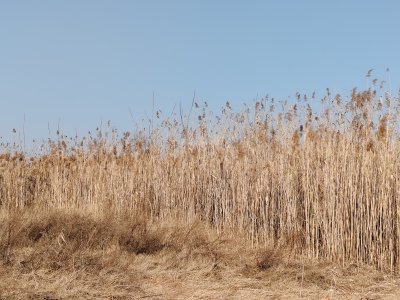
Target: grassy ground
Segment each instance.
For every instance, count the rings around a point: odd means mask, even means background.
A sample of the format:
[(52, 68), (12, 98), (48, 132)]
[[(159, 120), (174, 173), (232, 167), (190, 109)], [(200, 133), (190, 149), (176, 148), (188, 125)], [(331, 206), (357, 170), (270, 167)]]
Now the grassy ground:
[(240, 237), (228, 237), (209, 228), (199, 221), (193, 223), (189, 226), (173, 222), (150, 222), (130, 217), (115, 219), (110, 216), (94, 217), (59, 211), (50, 213), (32, 212), (2, 216), (0, 264), (0, 299), (325, 299), (397, 299), (400, 294), (400, 278), (376, 271), (372, 267), (350, 264), (342, 266), (293, 256), (283, 248), (251, 247)]

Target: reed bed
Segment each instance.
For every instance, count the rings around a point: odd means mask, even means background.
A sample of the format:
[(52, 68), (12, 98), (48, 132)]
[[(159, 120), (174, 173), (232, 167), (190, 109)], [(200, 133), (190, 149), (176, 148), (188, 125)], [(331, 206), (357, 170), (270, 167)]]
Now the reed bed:
[(0, 208), (3, 212), (33, 210), (43, 214), (54, 209), (87, 212), (94, 215), (111, 214), (117, 218), (128, 213), (152, 220), (170, 220), (175, 218), (188, 223), (200, 219), (217, 229), (233, 236), (239, 233), (248, 237), (249, 246), (264, 244), (284, 248), (294, 255), (342, 263), (365, 263), (385, 271), (397, 273), (400, 269), (399, 231), (400, 227), (400, 159), (399, 118), (400, 98), (375, 85), (366, 91), (353, 90), (349, 96), (333, 95), (328, 90), (323, 99), (298, 95), (292, 103), (279, 102), (266, 97), (235, 112), (227, 102), (218, 116), (207, 110), (207, 104), (194, 102), (188, 116), (173, 115), (164, 119), (158, 111), (148, 128), (120, 134), (116, 129), (99, 130), (82, 138), (69, 138), (59, 133), (55, 139), (35, 144), (36, 150), (30, 153), (22, 151), (21, 143), (2, 144), (0, 151)]

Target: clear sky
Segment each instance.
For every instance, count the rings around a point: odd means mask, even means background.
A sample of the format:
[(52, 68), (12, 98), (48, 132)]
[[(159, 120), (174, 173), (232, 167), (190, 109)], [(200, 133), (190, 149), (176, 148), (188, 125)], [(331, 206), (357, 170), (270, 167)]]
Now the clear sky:
[(323, 95), (327, 87), (336, 92), (348, 93), (352, 87), (366, 88), (367, 84), (365, 76), (369, 69), (374, 69), (373, 76), (387, 81), (390, 74), (393, 91), (399, 87), (400, 71), (400, 1), (341, 0), (265, 1), (187, 1), (159, 0), (128, 1), (74, 0), (62, 1), (0, 0), (0, 136), (8, 137), (13, 127), (20, 131), (24, 125), (27, 137), (44, 138), (48, 136), (48, 126), (54, 132), (59, 124), (62, 131), (68, 134), (77, 131), (80, 136), (109, 120), (121, 131), (133, 128), (133, 122), (151, 115), (153, 94), (156, 108), (160, 108), (165, 116), (170, 114), (174, 106), (180, 103), (187, 111), (195, 91), (198, 101), (207, 101), (216, 111), (228, 100), (235, 109), (243, 103), (267, 94), (278, 99), (292, 97), (296, 92)]

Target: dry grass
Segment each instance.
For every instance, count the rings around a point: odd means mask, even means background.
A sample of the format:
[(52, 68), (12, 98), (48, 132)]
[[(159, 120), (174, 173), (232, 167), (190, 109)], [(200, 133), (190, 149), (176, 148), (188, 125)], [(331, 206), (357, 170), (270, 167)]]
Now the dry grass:
[(1, 250), (0, 279), (0, 299), (183, 299), (321, 299), (325, 297), (332, 299), (395, 299), (400, 291), (398, 278), (375, 270), (365, 265), (347, 264), (341, 267), (331, 263), (296, 259), (285, 251), (261, 246), (252, 248), (247, 246), (245, 237), (238, 236), (235, 240), (225, 238), (199, 221), (189, 224), (179, 224), (173, 221), (152, 222), (130, 218), (110, 220), (109, 216), (93, 217), (78, 213), (68, 213), (64, 211), (53, 211), (44, 216), (31, 212), (0, 217), (2, 224), (8, 224), (0, 229), (1, 241), (8, 241)]
[(399, 254), (400, 205), (398, 200), (400, 181), (399, 97), (372, 88), (362, 92), (354, 90), (347, 100), (329, 93), (320, 101), (321, 113), (313, 112), (316, 100), (298, 96), (296, 103), (289, 105), (265, 98), (239, 113), (233, 112), (228, 102), (218, 117), (193, 102), (196, 117), (167, 118), (147, 131), (141, 130), (120, 135), (116, 129), (100, 130), (81, 139), (62, 136), (44, 143), (36, 143), (34, 153), (23, 152), (21, 143), (0, 145), (0, 208), (3, 224), (0, 234), (1, 287), (0, 298), (106, 298), (147, 297), (157, 299), (192, 298), (252, 298), (319, 298), (323, 297), (365, 299), (390, 298), (390, 293), (396, 293), (397, 276), (400, 269)]

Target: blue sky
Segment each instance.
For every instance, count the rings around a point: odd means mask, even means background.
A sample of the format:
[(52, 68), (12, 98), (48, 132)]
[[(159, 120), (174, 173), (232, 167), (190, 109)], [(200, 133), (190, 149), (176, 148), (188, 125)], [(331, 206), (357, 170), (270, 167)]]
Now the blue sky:
[(151, 115), (153, 94), (156, 108), (160, 108), (165, 116), (170, 114), (174, 106), (180, 103), (188, 111), (194, 92), (198, 101), (206, 101), (216, 111), (228, 100), (236, 110), (244, 103), (267, 94), (278, 99), (293, 97), (296, 92), (323, 95), (327, 86), (334, 92), (348, 93), (355, 85), (361, 89), (367, 86), (365, 75), (370, 68), (374, 69), (373, 76), (387, 81), (390, 75), (393, 90), (397, 91), (400, 73), (400, 17), (400, 1), (309, 1), (165, 1), (91, 1), (87, 0), (49, 1), (5, 1), (0, 2), (0, 137), (9, 138), (13, 127), (20, 132), (24, 125), (27, 138), (47, 138), (49, 126), (53, 133), (59, 124), (62, 131), (69, 135), (77, 131), (80, 136), (109, 120), (121, 131), (133, 128), (133, 123)]

